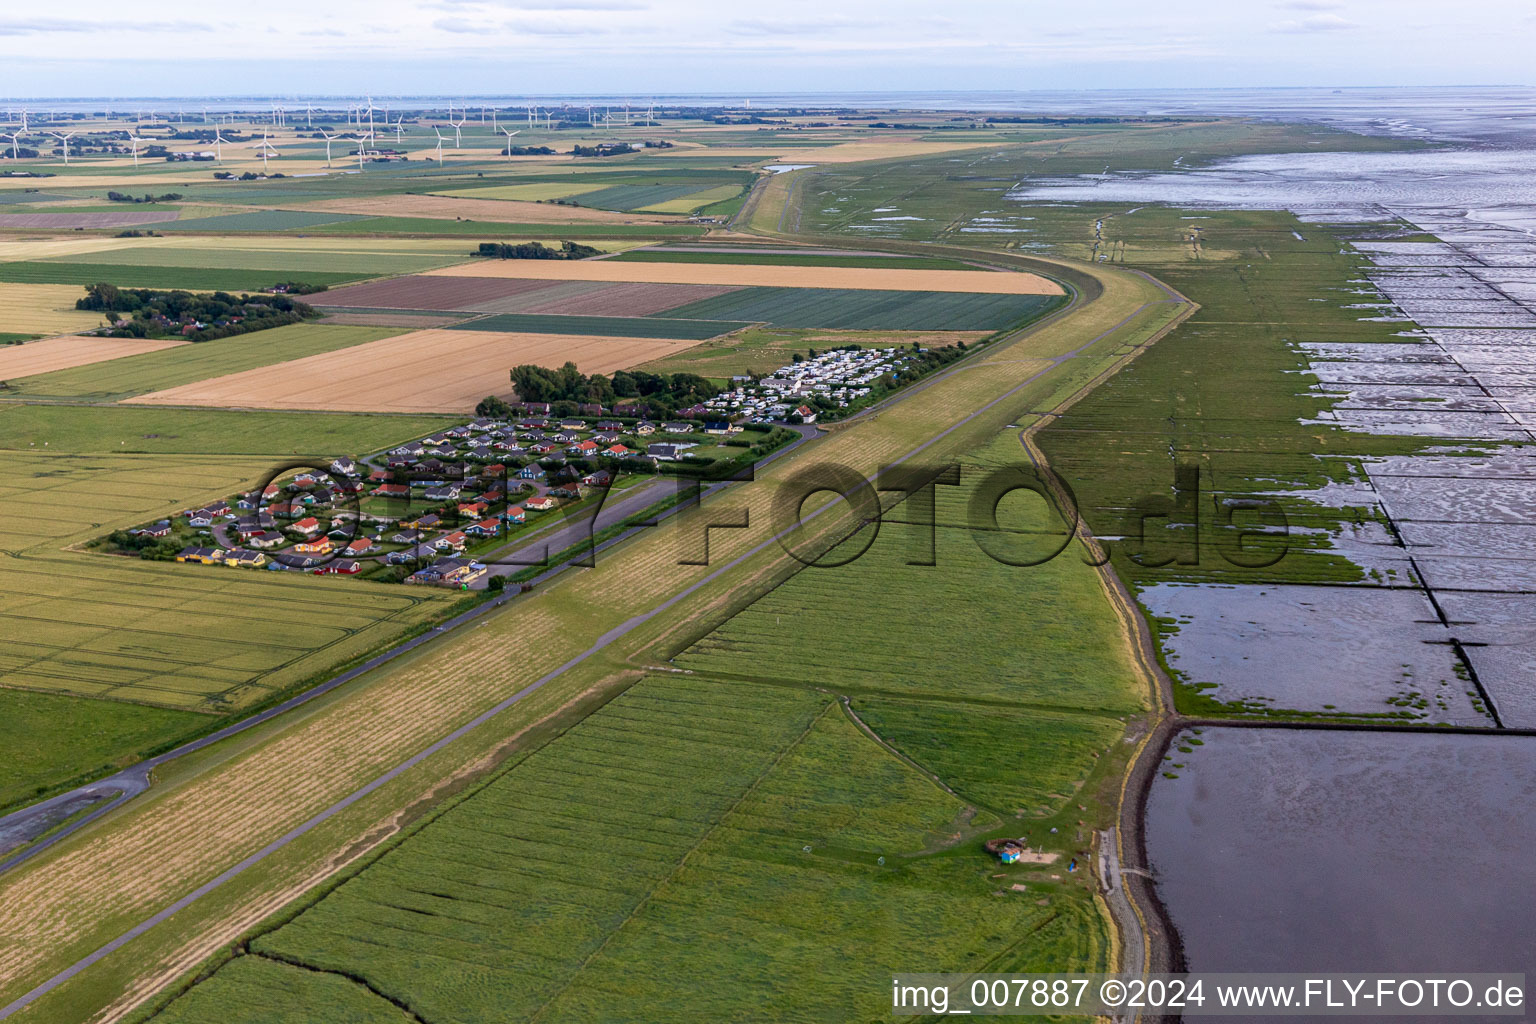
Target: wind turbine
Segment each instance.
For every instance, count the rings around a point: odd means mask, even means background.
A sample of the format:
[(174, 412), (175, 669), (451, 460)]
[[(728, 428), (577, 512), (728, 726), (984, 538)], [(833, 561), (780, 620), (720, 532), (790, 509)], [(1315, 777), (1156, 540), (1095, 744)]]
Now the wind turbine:
[(368, 126), (368, 139), (371, 144), (375, 144), (374, 109), (370, 96), (366, 98), (367, 104)]
[(507, 147), (507, 154), (509, 161), (512, 157), (512, 137), (520, 133), (521, 130), (514, 130), (500, 129), (508, 137)]
[(64, 162), (67, 167), (69, 163), (68, 140), (77, 132), (60, 133), (51, 131), (50, 134), (60, 139), (63, 145), (63, 152)]
[(442, 151), (444, 139), (440, 130), (434, 128), (437, 138), (436, 155), (441, 169), (443, 162), (443, 158)]
[(138, 143), (150, 141), (136, 136), (130, 136), (129, 140), (132, 144), (131, 148), (135, 169), (139, 167)]
[(396, 137), (397, 148), (401, 143), (401, 138), (403, 130), (403, 114), (397, 118), (393, 125), (397, 138)]
[(319, 133), (325, 138), (327, 145), (327, 168), (332, 167), (331, 158), (331, 143), (337, 136), (330, 135), (322, 129)]
[(18, 141), (21, 133), (18, 130), (17, 132), (2, 136), (11, 139), (13, 151), (13, 160), (19, 160), (19, 145)]
[(312, 106), (306, 101), (306, 126), (312, 129)]
[(269, 155), (278, 152), (270, 144), (268, 140), (268, 132), (264, 128), (261, 148), (262, 152), (264, 175), (268, 168), (268, 159)]
[(221, 130), (216, 124), (215, 131), (215, 135), (216, 157), (217, 161), (222, 165), (222, 143)]
[(461, 137), (460, 130), (468, 118), (462, 118), (457, 122), (453, 122), (450, 117), (449, 123), (455, 129), (455, 150), (461, 149)]

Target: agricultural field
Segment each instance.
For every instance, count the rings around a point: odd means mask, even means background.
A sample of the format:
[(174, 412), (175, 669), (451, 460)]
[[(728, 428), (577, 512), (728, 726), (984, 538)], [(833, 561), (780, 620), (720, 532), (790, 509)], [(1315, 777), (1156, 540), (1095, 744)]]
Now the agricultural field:
[[(83, 286), (103, 281), (123, 287), (167, 289), (174, 288), (196, 291), (257, 291), (293, 279), (293, 275), (277, 270), (223, 268), (192, 265), (146, 265), (88, 262), (79, 263), (47, 262), (0, 262), (0, 282)], [(306, 271), (301, 275), (306, 283), (317, 285), (338, 284), (373, 275), (362, 273)], [(100, 324), (99, 314), (90, 314), (93, 327)], [(0, 302), (7, 292), (0, 291)], [(78, 289), (70, 289), (79, 298)]]
[(666, 312), (672, 308), (725, 294), (730, 288), (710, 285), (609, 283), (481, 276), (445, 277), (417, 275), (347, 287), (315, 297), (315, 305), (326, 310), (357, 308), (437, 310), (444, 311), (635, 317)]
[(444, 416), (341, 414), (305, 414), (237, 412), (217, 409), (172, 409), (127, 406), (18, 404), (6, 406), (0, 416), (0, 450), (26, 452), (35, 449), (69, 453), (125, 453), (217, 455), (254, 455), (264, 457), (360, 455), (455, 425), (457, 419)]
[(289, 248), (226, 247), (213, 240), (196, 240), (204, 243), (196, 247), (176, 245), (144, 244), (87, 254), (50, 257), (40, 262), (68, 264), (87, 263), (125, 267), (194, 267), (300, 273), (353, 274), (357, 277), (412, 273), (467, 260), (469, 247), (459, 246), (453, 254), (366, 251), (371, 247), (356, 242), (351, 248), (365, 250), (356, 252), (295, 245)]
[(423, 330), (143, 394), (125, 400), (126, 404), (235, 407), (405, 413), (469, 411), (485, 396), (510, 391), (509, 369), (524, 363), (558, 366), (572, 360), (585, 373), (611, 373), (687, 347), (697, 340), (504, 332), (491, 329), (458, 330), (450, 328)]
[(730, 251), (720, 248), (691, 251), (686, 249), (648, 248), (634, 250), (613, 256), (613, 260), (621, 262), (745, 264), (758, 265), (820, 267), (849, 267), (971, 271), (982, 269), (962, 261), (948, 258), (872, 254), (821, 253), (809, 248), (798, 252), (781, 250), (754, 251), (738, 247), (738, 251)]
[(452, 329), (463, 330), (556, 334), (699, 341), (717, 337), (750, 326), (745, 322), (663, 318), (654, 316), (624, 316), (620, 317), (499, 313), (472, 319), (455, 325)]
[[(1092, 937), (1103, 935), (1085, 893), (1059, 886), (999, 900), (983, 860), (928, 856), (976, 811), (933, 785), (925, 776), (865, 737), (829, 696), (800, 689), (650, 677), (441, 816), (287, 924), (254, 939), (248, 952), (169, 1005), (156, 1021), (256, 1020), (268, 986), (286, 987), (292, 974), (242, 960), (268, 961), (354, 977), (422, 1019), (605, 1019), (638, 1000), (655, 1012), (740, 1017), (747, 1000), (766, 1018), (862, 1018), (879, 1012), (886, 995), (865, 978), (895, 956), (958, 971), (996, 962), (1000, 933), (1019, 937), (1002, 947), (1010, 963), (1075, 933), (1083, 966), (1101, 962)], [(860, 907), (830, 930), (804, 926), (835, 904)]]
[(1016, 326), (1047, 313), (1062, 303), (1061, 296), (940, 291), (882, 291), (825, 287), (747, 287), (721, 296), (669, 309), (665, 315), (682, 318), (754, 321), (786, 328), (819, 328), (862, 331), (994, 331)]
[(895, 266), (818, 268), (744, 264), (692, 264), (678, 265), (624, 262), (609, 259), (578, 261), (513, 261), (481, 262), (426, 272), (431, 276), (498, 277), (570, 281), (627, 282), (853, 290), (918, 291), (1004, 295), (1060, 296), (1060, 285), (1031, 273), (999, 273), (976, 270), (937, 270), (901, 269), (900, 261), (890, 261)]
[[(0, 324), (10, 333), (61, 334), (93, 329), (101, 325), (103, 319), (99, 313), (75, 310), (75, 303), (83, 294), (78, 287), (48, 284), (0, 283)], [(1, 271), (15, 264), (0, 264)]]
[(103, 700), (0, 686), (0, 743), (8, 754), (0, 764), (0, 813), (76, 780), (141, 759), (157, 749), (204, 730), (210, 719), (206, 714), (115, 700)]
[[(145, 393), (185, 385), (258, 367), (381, 340), (403, 332), (386, 328), (305, 323), (266, 330), (257, 339), (244, 335), (190, 344), (168, 341), (152, 342), (118, 339), (61, 339), (0, 352), (0, 379), (10, 372), (9, 388), (0, 398), (34, 401), (56, 398), (115, 401)], [(65, 344), (65, 352), (76, 353), (74, 346), (94, 346), (103, 352), (97, 359), (111, 359), (115, 365), (68, 363), (56, 370), (40, 369), (27, 376), (8, 366), (7, 359), (40, 345)], [(132, 349), (112, 356), (109, 346)]]
[[(601, 225), (647, 225), (665, 223), (653, 216), (641, 216), (602, 209), (510, 200), (497, 200), (408, 194), (402, 195), (325, 200), (311, 204), (308, 209), (316, 218), (323, 213), (346, 213), (361, 217), (461, 219), (479, 222), (481, 232), (486, 230), (485, 224)], [(357, 219), (353, 219), (352, 226), (358, 227)]]
[(0, 380), (5, 380), (11, 386), (6, 390), (13, 391), (17, 388), (17, 379), (154, 352), (188, 344), (174, 339), (151, 340), (73, 337), (66, 336), (0, 349)]

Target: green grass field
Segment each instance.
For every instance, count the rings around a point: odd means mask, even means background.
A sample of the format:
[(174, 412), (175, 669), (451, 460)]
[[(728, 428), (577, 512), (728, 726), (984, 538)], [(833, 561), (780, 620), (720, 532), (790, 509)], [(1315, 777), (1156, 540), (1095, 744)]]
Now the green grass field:
[(205, 249), (146, 245), (70, 256), (51, 257), (38, 262), (74, 264), (85, 263), (126, 267), (196, 267), (232, 270), (348, 274), (367, 276), (413, 273), (468, 260), (468, 246), (462, 254), (408, 253), (289, 249), (267, 250), (218, 246), (215, 239)]
[(747, 327), (746, 322), (652, 317), (616, 317), (572, 315), (526, 314), (497, 314), (454, 325), (449, 329), (462, 330), (521, 332), (573, 335), (604, 335), (620, 337), (704, 340)]
[(479, 236), (482, 240), (519, 241), (524, 239), (558, 237), (564, 239), (609, 238), (621, 239), (690, 237), (704, 234), (707, 229), (702, 226), (683, 224), (634, 225), (620, 224), (524, 224), (489, 221), (459, 221), (429, 218), (393, 217), (371, 217), (364, 219), (326, 225), (321, 233), (333, 235), (373, 234), (386, 235), (448, 235)]
[(246, 269), (197, 266), (146, 266), (127, 264), (86, 262), (78, 263), (44, 262), (0, 262), (0, 281), (19, 283), (89, 284), (107, 282), (123, 287), (172, 288), (195, 290), (256, 291), (301, 276), (305, 283), (330, 286), (377, 275), (362, 273), (342, 273), (305, 270), (301, 275), (275, 270)]
[(191, 344), (13, 380), (5, 396), (33, 400), (60, 398), (111, 401), (355, 345), (405, 333), (404, 329), (381, 328), (303, 323), (267, 330), (258, 336), (244, 335)]
[(935, 566), (907, 566), (917, 528), (901, 522), (886, 523), (867, 552), (845, 567), (808, 568), (745, 609), (675, 660), (679, 666), (698, 672), (731, 674), (773, 681), (821, 680), (852, 691), (975, 699), (1065, 708), (1131, 711), (1140, 708), (1123, 641), (1112, 618), (1101, 614), (1104, 598), (1094, 573), (1069, 554), (1038, 566), (1014, 567), (990, 559), (941, 505)]
[(767, 287), (749, 287), (666, 311), (665, 316), (679, 318), (756, 321), (786, 327), (868, 330), (944, 330), (961, 331), (998, 330), (1040, 316), (1059, 305), (1063, 299), (1051, 296)]
[(38, 339), (41, 335), (28, 333), (0, 332), (0, 344), (10, 344)]
[(156, 225), (157, 229), (165, 232), (194, 231), (214, 233), (255, 231), (269, 232), (333, 226), (350, 221), (368, 219), (363, 215), (310, 211), (263, 210), (250, 212), (172, 221)]
[[(390, 1000), (426, 1020), (538, 1019), (556, 1021), (617, 1019), (644, 1005), (647, 1019), (864, 1019), (883, 1012), (887, 982), (870, 982), (896, 962), (920, 961), (936, 970), (968, 970), (1042, 951), (1088, 968), (1102, 959), (1102, 932), (1085, 892), (1049, 883), (1000, 898), (984, 857), (932, 854), (973, 811), (859, 732), (830, 697), (808, 690), (654, 677), (643, 681), (431, 823), (288, 923), (251, 941), (249, 956), (235, 959), (154, 1018), (159, 1021), (298, 1021), (317, 1008), (282, 1012), (291, 973), (239, 963), (253, 957), (293, 964), (324, 975), (356, 978), (384, 996), (362, 1020), (386, 1019)], [(330, 1019), (352, 991), (306, 983)]]
[(0, 811), (73, 780), (134, 761), (153, 749), (200, 730), (208, 720), (205, 715), (117, 701), (106, 701), (0, 687), (0, 746), (7, 754), (0, 762)]
[(6, 406), (0, 418), (0, 450), (24, 451), (242, 455), (320, 455), (329, 459), (341, 454), (358, 456), (462, 422), (462, 418), (426, 415), (253, 412), (124, 406), (17, 405)]

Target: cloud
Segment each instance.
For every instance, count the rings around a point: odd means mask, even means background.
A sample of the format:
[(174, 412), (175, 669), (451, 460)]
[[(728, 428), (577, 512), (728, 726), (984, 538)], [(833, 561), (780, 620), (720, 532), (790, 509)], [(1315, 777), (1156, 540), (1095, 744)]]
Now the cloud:
[(435, 19), (431, 26), (442, 31), (460, 34), (471, 34), (485, 31), (485, 24), (457, 17)]
[(520, 34), (551, 36), (577, 36), (606, 34), (608, 29), (600, 25), (590, 23), (530, 18), (515, 18), (505, 23), (507, 28)]
[(438, 0), (425, 6), (441, 9), (459, 9), (467, 6), (508, 8), (515, 10), (537, 12), (629, 12), (650, 10), (649, 5), (638, 0)]
[(751, 36), (796, 36), (843, 30), (851, 28), (869, 28), (877, 23), (869, 21), (840, 17), (800, 20), (742, 19), (729, 23), (725, 30), (731, 34)]
[(1273, 32), (1292, 33), (1312, 33), (1354, 29), (1361, 26), (1334, 14), (1319, 14), (1297, 20), (1290, 20), (1271, 24), (1268, 29)]
[(1284, 2), (1275, 3), (1274, 6), (1281, 9), (1304, 11), (1327, 11), (1343, 9), (1344, 4), (1333, 0), (1284, 0)]
[(107, 21), (71, 19), (35, 18), (0, 20), (0, 36), (15, 36), (48, 33), (89, 33), (103, 31), (182, 32), (214, 32), (213, 26), (204, 23), (179, 21), (175, 22)]
[(649, 9), (648, 5), (634, 0), (495, 0), (503, 6), (524, 10), (535, 11), (636, 11)]

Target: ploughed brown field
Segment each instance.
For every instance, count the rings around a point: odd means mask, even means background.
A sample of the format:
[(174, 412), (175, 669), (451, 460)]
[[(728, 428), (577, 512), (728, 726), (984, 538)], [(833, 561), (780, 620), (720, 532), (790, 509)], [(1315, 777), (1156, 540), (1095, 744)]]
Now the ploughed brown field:
[(646, 316), (736, 290), (734, 286), (687, 284), (614, 283), (487, 277), (435, 277), (416, 275), (366, 283), (332, 290), (316, 297), (315, 304), (329, 308), (407, 309), (583, 315)]
[(188, 343), (178, 339), (152, 340), (64, 336), (23, 344), (0, 347), (0, 380), (13, 380), (32, 375), (50, 372), (163, 349)]
[(480, 221), (526, 224), (595, 223), (632, 224), (681, 223), (680, 219), (526, 201), (477, 199), (426, 195), (397, 195), (334, 199), (290, 206), (284, 208), (396, 217), (441, 218), (464, 218)]
[(132, 404), (388, 412), (468, 412), (483, 397), (510, 392), (509, 370), (526, 362), (555, 367), (572, 360), (585, 373), (608, 373), (676, 353), (699, 343), (694, 341), (429, 329), (213, 378), (127, 399)]
[(1059, 285), (1041, 276), (1027, 273), (974, 271), (760, 265), (622, 262), (607, 260), (549, 261), (527, 260), (478, 261), (422, 272), (425, 277), (493, 277), (532, 280), (690, 284), (736, 287), (760, 286), (773, 287), (953, 292), (997, 294), (1062, 295)]

